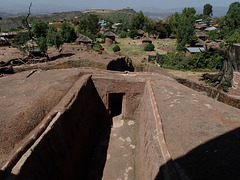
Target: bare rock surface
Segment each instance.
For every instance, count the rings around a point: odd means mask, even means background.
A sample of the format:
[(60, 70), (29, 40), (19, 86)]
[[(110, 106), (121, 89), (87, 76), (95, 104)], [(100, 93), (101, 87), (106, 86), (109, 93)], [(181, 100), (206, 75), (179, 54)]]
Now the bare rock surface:
[(0, 78), (0, 147), (0, 166), (5, 161), (7, 156), (16, 149), (17, 143), (23, 139), (29, 132), (33, 130), (51, 109), (59, 102), (72, 86), (79, 77), (80, 77), (79, 70), (75, 69), (63, 70), (42, 71), (40, 70), (28, 71), (12, 75), (8, 75), (4, 77)]

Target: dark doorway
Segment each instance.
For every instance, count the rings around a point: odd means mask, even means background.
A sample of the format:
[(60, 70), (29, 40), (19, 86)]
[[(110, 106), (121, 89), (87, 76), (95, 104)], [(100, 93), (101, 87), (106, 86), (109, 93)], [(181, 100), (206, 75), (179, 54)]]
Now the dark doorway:
[(126, 94), (124, 93), (110, 93), (109, 96), (109, 112), (111, 116), (112, 117), (120, 115), (122, 112), (123, 96)]

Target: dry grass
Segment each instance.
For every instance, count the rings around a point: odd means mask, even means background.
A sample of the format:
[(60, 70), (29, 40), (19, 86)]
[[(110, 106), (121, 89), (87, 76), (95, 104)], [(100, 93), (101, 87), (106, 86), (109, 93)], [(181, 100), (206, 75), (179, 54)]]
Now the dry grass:
[(119, 10), (113, 9), (88, 9), (82, 12), (83, 13), (92, 13), (103, 14), (107, 14), (118, 11)]
[[(116, 38), (116, 40), (121, 49), (121, 51), (116, 53), (119, 55), (126, 56), (130, 57), (135, 65), (139, 65), (142, 64), (142, 60), (145, 58), (146, 59), (148, 59), (148, 55), (156, 55), (156, 53), (162, 54), (166, 54), (169, 49), (175, 48), (176, 42), (176, 40), (172, 39), (164, 39), (154, 40), (153, 43), (155, 47), (155, 50), (151, 52), (147, 52), (142, 49), (141, 45), (142, 45), (142, 39), (134, 40), (130, 38)], [(112, 46), (106, 47), (103, 43), (103, 46), (107, 52), (112, 53), (114, 53), (112, 49), (115, 45), (110, 45)], [(168, 47), (163, 47), (163, 42), (165, 46), (167, 42)]]

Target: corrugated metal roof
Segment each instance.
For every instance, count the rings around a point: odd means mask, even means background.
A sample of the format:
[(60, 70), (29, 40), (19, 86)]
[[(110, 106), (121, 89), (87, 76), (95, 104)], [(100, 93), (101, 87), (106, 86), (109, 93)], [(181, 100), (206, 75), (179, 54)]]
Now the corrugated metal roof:
[(203, 52), (206, 50), (202, 47), (187, 47), (189, 48), (186, 48), (189, 52), (194, 53)]
[(214, 27), (209, 27), (205, 29), (205, 31), (209, 31), (216, 30), (218, 28)]

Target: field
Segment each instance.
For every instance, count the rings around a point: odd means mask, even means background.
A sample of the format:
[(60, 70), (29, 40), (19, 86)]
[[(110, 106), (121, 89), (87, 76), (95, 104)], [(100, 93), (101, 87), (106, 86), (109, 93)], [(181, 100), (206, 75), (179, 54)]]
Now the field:
[[(126, 56), (132, 59), (132, 60), (134, 64), (138, 64), (145, 61), (146, 60), (148, 60), (148, 55), (156, 55), (157, 53), (162, 54), (166, 54), (168, 50), (174, 49), (176, 46), (176, 40), (174, 39), (164, 39), (154, 40), (153, 43), (155, 47), (155, 50), (150, 52), (144, 51), (141, 46), (142, 42), (142, 40), (140, 39), (134, 40), (130, 38), (116, 38), (117, 44), (118, 45), (120, 46), (121, 50), (121, 51), (116, 53), (119, 55)], [(110, 45), (112, 46), (106, 47), (104, 43), (103, 46), (107, 52), (112, 53), (114, 53), (112, 49), (115, 45)], [(167, 46), (166, 48), (166, 44), (167, 42)], [(164, 47), (163, 45), (164, 43)]]

